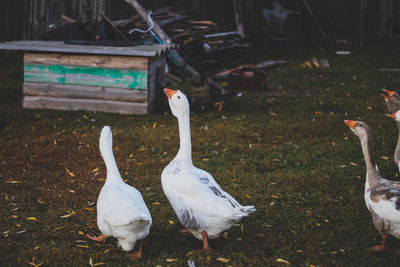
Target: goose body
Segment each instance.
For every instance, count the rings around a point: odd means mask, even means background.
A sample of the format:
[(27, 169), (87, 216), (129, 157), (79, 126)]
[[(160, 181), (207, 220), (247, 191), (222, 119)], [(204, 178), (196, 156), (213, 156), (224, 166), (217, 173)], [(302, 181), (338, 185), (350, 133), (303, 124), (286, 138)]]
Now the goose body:
[(366, 205), (372, 216), (374, 226), (382, 233), (383, 245), (377, 245), (372, 248), (376, 250), (382, 250), (386, 248), (386, 241), (388, 234), (400, 238), (400, 182), (396, 181), (392, 181), (382, 178), (379, 172), (374, 159), (372, 151), (372, 143), (370, 130), (367, 124), (361, 121), (353, 121), (347, 120), (346, 123), (351, 129), (360, 139), (367, 170), (364, 195)]
[(392, 114), (392, 118), (396, 119), (396, 122), (398, 130), (398, 135), (397, 142), (394, 154), (394, 160), (400, 171), (400, 118), (399, 120), (394, 117), (396, 117), (395, 112), (397, 112), (400, 108), (400, 96), (394, 91), (383, 89), (384, 94), (383, 92), (382, 96), (384, 97), (389, 113), (394, 114), (393, 116)]
[(182, 225), (197, 238), (203, 241), (203, 246), (205, 250), (211, 250), (208, 246), (207, 238), (216, 238), (221, 232), (230, 228), (235, 222), (255, 211), (254, 206), (242, 206), (230, 195), (220, 187), (211, 174), (194, 166), (192, 162), (189, 111), (189, 104), (185, 95), (179, 91), (164, 89), (164, 91), (168, 97), (172, 113), (178, 118), (180, 141), (180, 147), (176, 156), (164, 169), (161, 176), (163, 190)]
[[(152, 222), (152, 218), (140, 192), (135, 188), (125, 183), (122, 179), (118, 170), (112, 150), (112, 135), (110, 127), (105, 126), (101, 132), (100, 143), (100, 149), (107, 168), (107, 178), (105, 183), (100, 192), (97, 203), (97, 223), (99, 228), (103, 235), (100, 239), (96, 238), (91, 238), (97, 241), (101, 241), (110, 235), (118, 239), (118, 243), (124, 251), (129, 251), (133, 250), (137, 241), (143, 239), (149, 234), (150, 226)], [(141, 257), (141, 242), (138, 250), (132, 255), (136, 258)]]

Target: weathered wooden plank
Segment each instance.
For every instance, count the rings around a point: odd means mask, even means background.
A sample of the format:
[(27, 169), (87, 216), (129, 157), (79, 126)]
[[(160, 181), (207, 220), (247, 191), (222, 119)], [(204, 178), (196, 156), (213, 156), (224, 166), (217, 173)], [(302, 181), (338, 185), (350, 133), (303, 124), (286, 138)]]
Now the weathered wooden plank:
[(10, 50), (44, 52), (69, 53), (77, 54), (81, 53), (86, 54), (111, 55), (120, 55), (146, 57), (151, 57), (159, 55), (177, 46), (174, 44), (163, 44), (148, 46), (121, 47), (99, 46), (76, 45), (66, 44), (61, 41), (16, 41), (12, 42), (0, 43), (0, 50)]
[(54, 97), (32, 96), (25, 96), (23, 100), (23, 107), (27, 109), (42, 109), (65, 110), (81, 110), (103, 112), (126, 114), (135, 114), (142, 115), (147, 114), (147, 103), (140, 103), (128, 102), (105, 100), (83, 99), (59, 98)]
[(85, 86), (79, 85), (65, 85), (45, 83), (35, 83), (25, 82), (23, 85), (23, 91), (24, 95), (37, 96), (59, 97), (66, 98), (73, 98), (96, 99), (112, 100), (132, 102), (146, 102), (147, 98), (148, 90), (136, 90), (120, 88), (104, 87)]
[(147, 89), (147, 71), (141, 71), (125, 69), (97, 68), (81, 66), (46, 65), (32, 64), (24, 64), (24, 81), (29, 82), (55, 83), (58, 84), (70, 84), (96, 86), (113, 87), (139, 89)]
[(128, 69), (139, 70), (147, 70), (148, 58), (144, 57), (129, 57), (115, 56), (93, 55), (77, 55), (53, 53), (24, 53), (24, 62), (28, 64), (56, 65), (83, 66), (93, 67), (114, 68)]

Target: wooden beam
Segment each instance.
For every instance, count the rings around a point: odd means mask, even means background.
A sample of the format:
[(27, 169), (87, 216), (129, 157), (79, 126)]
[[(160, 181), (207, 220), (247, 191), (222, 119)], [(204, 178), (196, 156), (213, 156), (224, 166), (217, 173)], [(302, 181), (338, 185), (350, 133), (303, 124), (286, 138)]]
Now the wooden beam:
[(148, 90), (136, 90), (120, 88), (104, 87), (85, 86), (77, 85), (65, 85), (46, 83), (37, 83), (25, 82), (23, 85), (23, 91), (24, 95), (35, 96), (59, 97), (64, 98), (96, 99), (111, 100), (131, 102), (147, 102), (147, 98)]
[(29, 82), (56, 83), (54, 84), (69, 84), (95, 86), (141, 89), (148, 89), (147, 79), (148, 73), (147, 71), (140, 71), (125, 69), (101, 68), (97, 68), (82, 66), (45, 65), (33, 64), (24, 64), (24, 81)]
[(27, 109), (41, 109), (64, 110), (82, 110), (102, 112), (118, 113), (123, 114), (134, 114), (143, 115), (148, 113), (146, 103), (138, 103), (117, 101), (105, 100), (83, 99), (58, 98), (54, 97), (31, 96), (25, 96), (23, 100), (23, 107)]
[(245, 35), (243, 21), (243, 13), (241, 0), (233, 0), (235, 17), (236, 25), (237, 30), (241, 38), (245, 38)]
[(68, 54), (50, 53), (24, 53), (24, 63), (32, 64), (53, 65), (83, 66), (91, 67), (114, 68), (124, 69), (141, 70), (147, 70), (148, 58), (144, 57), (131, 57), (115, 56), (93, 55), (74, 55)]

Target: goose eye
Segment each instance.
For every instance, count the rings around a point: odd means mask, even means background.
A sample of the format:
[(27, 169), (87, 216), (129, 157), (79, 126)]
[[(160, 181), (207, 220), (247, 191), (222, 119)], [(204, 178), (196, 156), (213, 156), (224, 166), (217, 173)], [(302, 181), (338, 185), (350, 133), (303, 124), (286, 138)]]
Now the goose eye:
[(177, 96), (178, 99), (180, 99), (180, 96)]

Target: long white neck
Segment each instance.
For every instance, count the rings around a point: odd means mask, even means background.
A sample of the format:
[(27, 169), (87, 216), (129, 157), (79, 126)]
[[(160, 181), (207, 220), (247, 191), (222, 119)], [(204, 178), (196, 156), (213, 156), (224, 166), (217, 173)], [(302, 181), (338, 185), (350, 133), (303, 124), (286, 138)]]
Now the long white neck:
[(396, 121), (396, 122), (398, 129), (398, 136), (396, 148), (394, 154), (394, 158), (396, 165), (400, 165), (399, 163), (400, 159), (400, 122), (398, 121)]
[(116, 181), (122, 181), (116, 162), (114, 157), (112, 148), (112, 144), (108, 145), (109, 144), (105, 145), (100, 148), (102, 156), (106, 165), (107, 172), (107, 176), (106, 183), (108, 183)]
[(360, 137), (361, 144), (366, 166), (367, 173), (367, 177), (369, 185), (373, 185), (377, 183), (380, 178), (380, 175), (377, 169), (374, 157), (372, 151), (372, 143), (371, 136), (369, 132), (367, 132), (367, 134)]
[(193, 164), (192, 161), (192, 150), (191, 141), (190, 122), (189, 113), (185, 114), (181, 115), (183, 116), (178, 117), (179, 132), (180, 142), (180, 147), (178, 152), (175, 158), (176, 159), (188, 164)]

